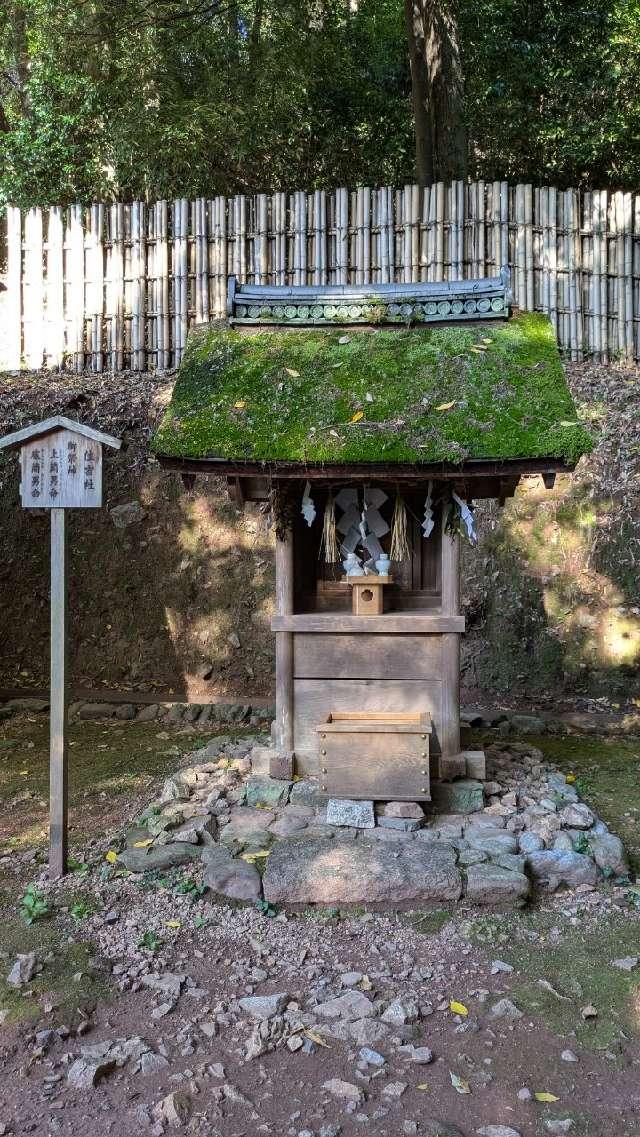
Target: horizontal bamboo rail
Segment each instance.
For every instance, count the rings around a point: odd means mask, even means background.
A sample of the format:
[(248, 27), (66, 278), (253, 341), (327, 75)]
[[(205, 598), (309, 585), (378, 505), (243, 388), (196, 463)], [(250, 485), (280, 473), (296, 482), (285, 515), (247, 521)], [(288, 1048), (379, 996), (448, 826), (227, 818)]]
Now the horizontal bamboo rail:
[(65, 366), (80, 371), (168, 369), (177, 366), (183, 354), (189, 326), (224, 316), (228, 273), (257, 284), (356, 284), (445, 280), (496, 275), (505, 264), (511, 268), (516, 306), (549, 313), (563, 350), (570, 359), (640, 359), (640, 193), (591, 191), (481, 181), (446, 185), (343, 189), (206, 199), (105, 204), (6, 211), (4, 240), (6, 244), (4, 365), (11, 369)]

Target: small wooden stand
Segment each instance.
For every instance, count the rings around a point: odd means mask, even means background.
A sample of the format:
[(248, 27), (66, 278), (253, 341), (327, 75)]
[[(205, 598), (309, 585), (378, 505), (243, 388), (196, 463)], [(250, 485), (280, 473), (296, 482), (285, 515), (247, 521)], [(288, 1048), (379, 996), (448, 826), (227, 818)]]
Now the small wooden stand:
[(321, 792), (331, 797), (355, 799), (426, 801), (431, 799), (429, 760), (429, 745), (432, 728), (430, 713), (408, 712), (332, 712), (316, 729), (319, 739)]
[(383, 614), (384, 608), (383, 588), (387, 584), (392, 583), (392, 578), (388, 575), (384, 576), (371, 574), (362, 576), (348, 576), (344, 578), (352, 590), (352, 611), (355, 616), (374, 616)]

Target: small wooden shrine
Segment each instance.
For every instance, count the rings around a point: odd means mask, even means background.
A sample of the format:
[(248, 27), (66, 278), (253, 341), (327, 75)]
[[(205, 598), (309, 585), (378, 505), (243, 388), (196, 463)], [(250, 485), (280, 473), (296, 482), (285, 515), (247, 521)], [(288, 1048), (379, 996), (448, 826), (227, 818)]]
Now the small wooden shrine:
[(276, 537), (276, 718), (273, 741), (280, 756), (277, 769), (318, 778), (321, 791), (330, 797), (430, 800), (432, 780), (482, 773), (482, 756), (468, 757), (461, 744), (459, 699), (460, 638), (466, 628), (460, 602), (460, 540), (475, 542), (474, 500), (512, 496), (522, 474), (539, 474), (550, 487), (557, 472), (571, 470), (590, 442), (576, 419), (550, 323), (543, 315), (511, 315), (508, 274), (476, 281), (368, 286), (267, 287), (230, 282), (227, 323), (193, 330), (171, 403), (153, 445), (163, 465), (191, 474), (204, 470), (224, 475), (238, 504), (248, 499), (272, 502)]

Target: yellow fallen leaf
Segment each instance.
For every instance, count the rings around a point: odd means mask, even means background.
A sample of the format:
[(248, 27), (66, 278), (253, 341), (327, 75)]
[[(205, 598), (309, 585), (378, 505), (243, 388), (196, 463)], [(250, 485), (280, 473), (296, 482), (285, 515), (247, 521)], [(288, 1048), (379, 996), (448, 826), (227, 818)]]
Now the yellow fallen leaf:
[(430, 1088), (429, 1087), (427, 1083), (419, 1083), (416, 1088), (419, 1090), (426, 1091)]
[(566, 783), (571, 784), (575, 783), (576, 779), (576, 775), (572, 773), (571, 773), (566, 776)]
[(451, 1000), (449, 1005), (449, 1009), (454, 1013), (464, 1016), (468, 1016), (468, 1008), (463, 1004), (455, 1000)]
[(534, 1096), (537, 1101), (547, 1103), (552, 1103), (557, 1101), (560, 1099), (555, 1095), (548, 1092), (535, 1092)]
[(270, 854), (270, 850), (262, 850), (254, 852), (241, 854), (241, 858), (248, 864), (254, 864), (257, 859), (262, 858), (267, 858)]
[(165, 921), (165, 926), (169, 928), (173, 928), (173, 929), (181, 927), (181, 921), (173, 919), (171, 920)]
[(484, 354), (484, 353), (486, 349), (481, 347), (473, 346), (470, 349), (471, 352), (477, 354)]
[(492, 344), (493, 340), (492, 339), (487, 337), (483, 337), (480, 342), (483, 344), (487, 345), (487, 346)]
[(450, 1071), (450, 1077), (453, 1088), (460, 1094), (469, 1094), (472, 1092), (468, 1082), (454, 1073)]
[(117, 860), (117, 853), (113, 850), (109, 850), (105, 855), (105, 860), (110, 864), (115, 864)]
[(368, 991), (372, 989), (372, 984), (367, 974), (364, 974), (359, 982), (358, 981), (357, 987), (362, 991)]
[(21, 776), (26, 776), (29, 774), (29, 770), (28, 769), (24, 769), (19, 772)]
[(305, 1036), (318, 1045), (326, 1048), (330, 1048), (328, 1043), (318, 1034), (314, 1031), (310, 1029), (305, 1029), (303, 1032)]
[(364, 412), (358, 410), (352, 417), (350, 421), (352, 423), (358, 422), (364, 418)]
[(245, 409), (246, 405), (246, 401), (244, 400), (237, 400), (234, 405), (234, 409), (236, 409), (240, 410)]
[(133, 848), (145, 848), (149, 846), (153, 843), (153, 838), (150, 838), (138, 841), (133, 843)]
[(443, 412), (448, 410), (452, 408), (456, 404), (457, 400), (452, 400), (452, 401), (441, 404), (434, 409), (439, 412)]
[(300, 376), (300, 374), (297, 370), (288, 368), (284, 368), (285, 372), (291, 377), (292, 377), (296, 378)]

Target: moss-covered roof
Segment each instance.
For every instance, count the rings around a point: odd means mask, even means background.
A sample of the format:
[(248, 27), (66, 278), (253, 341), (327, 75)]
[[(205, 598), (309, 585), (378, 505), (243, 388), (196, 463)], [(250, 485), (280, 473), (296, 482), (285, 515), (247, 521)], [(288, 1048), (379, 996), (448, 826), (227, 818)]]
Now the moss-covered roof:
[(433, 463), (488, 459), (556, 458), (571, 464), (591, 448), (591, 438), (577, 420), (550, 321), (540, 314), (522, 314), (502, 324), (445, 326), (415, 330), (272, 330), (245, 335), (225, 327), (207, 327), (191, 333), (172, 398), (152, 444), (156, 453), (183, 458), (218, 458), (246, 462)]

